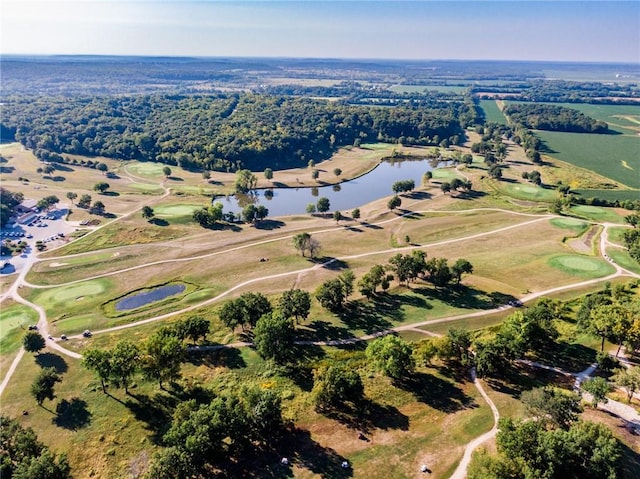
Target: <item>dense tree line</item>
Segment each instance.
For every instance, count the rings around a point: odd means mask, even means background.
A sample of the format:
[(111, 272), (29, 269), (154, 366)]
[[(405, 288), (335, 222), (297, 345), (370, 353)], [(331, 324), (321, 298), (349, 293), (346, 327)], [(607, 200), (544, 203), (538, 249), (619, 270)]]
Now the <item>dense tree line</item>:
[(0, 476), (4, 479), (66, 479), (71, 477), (70, 467), (64, 454), (58, 455), (51, 452), (48, 447), (39, 441), (33, 429), (24, 427), (16, 420), (3, 415), (0, 418)]
[(437, 144), (444, 139), (454, 142), (464, 137), (459, 116), (464, 112), (468, 116), (469, 105), (462, 101), (436, 102), (430, 106), (414, 102), (391, 108), (377, 108), (347, 105), (312, 99), (253, 94), (219, 94), (208, 95), (149, 95), (110, 97), (54, 98), (11, 97), (4, 99), (2, 126), (7, 131), (15, 131), (14, 137), (26, 147), (39, 152), (39, 157), (48, 161), (60, 161), (59, 155), (63, 153), (110, 157), (125, 160), (155, 161), (190, 168), (230, 171), (245, 168), (262, 171), (266, 166), (278, 169), (306, 164), (310, 159), (323, 159), (329, 157), (335, 148), (359, 141), (383, 141), (422, 145)]
[(8, 223), (11, 216), (12, 216), (13, 208), (21, 203), (24, 199), (23, 193), (19, 192), (12, 192), (3, 187), (0, 187), (0, 227), (4, 227)]
[(608, 133), (608, 124), (594, 119), (577, 110), (557, 105), (521, 103), (510, 103), (504, 108), (503, 112), (509, 119), (514, 124), (537, 130), (543, 130), (567, 132), (586, 133)]

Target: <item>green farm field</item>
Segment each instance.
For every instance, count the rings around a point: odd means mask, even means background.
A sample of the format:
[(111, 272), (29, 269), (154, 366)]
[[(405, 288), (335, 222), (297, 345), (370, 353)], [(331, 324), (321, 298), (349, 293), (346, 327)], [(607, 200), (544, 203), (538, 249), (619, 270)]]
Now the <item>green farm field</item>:
[(497, 105), (495, 100), (480, 100), (480, 106), (485, 114), (485, 120), (489, 122), (493, 122), (501, 124), (506, 124), (507, 120)]
[(634, 189), (640, 189), (640, 137), (621, 135), (603, 135), (542, 131), (537, 130), (536, 134), (544, 143), (547, 154), (562, 161), (591, 170), (615, 181)]

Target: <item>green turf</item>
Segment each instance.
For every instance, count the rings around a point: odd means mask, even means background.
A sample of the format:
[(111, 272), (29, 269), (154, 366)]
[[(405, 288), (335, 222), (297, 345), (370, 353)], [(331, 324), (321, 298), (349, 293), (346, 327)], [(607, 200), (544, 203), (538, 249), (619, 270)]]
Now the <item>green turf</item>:
[(603, 259), (587, 257), (580, 255), (557, 255), (549, 259), (548, 263), (552, 266), (569, 274), (586, 278), (596, 278), (608, 275), (614, 273), (615, 269)]
[(36, 311), (21, 304), (18, 304), (7, 307), (2, 307), (0, 311), (0, 353), (4, 354), (15, 351), (20, 348), (22, 338), (29, 325), (36, 324), (38, 320), (38, 315)]
[(568, 103), (554, 103), (557, 105), (577, 110), (597, 120), (604, 121), (609, 125), (609, 129), (623, 134), (636, 134), (640, 128), (640, 106), (632, 105), (606, 105), (590, 104)]
[(159, 186), (145, 183), (131, 183), (127, 185), (133, 188), (141, 190), (146, 193), (158, 193), (162, 192), (162, 190)]
[(167, 204), (155, 206), (153, 209), (156, 216), (168, 217), (179, 216), (185, 216), (192, 215), (193, 211), (194, 211), (202, 207), (201, 203), (197, 205), (189, 204), (183, 204), (178, 203), (174, 204)]
[(535, 201), (552, 202), (557, 197), (557, 193), (555, 190), (547, 189), (530, 184), (513, 183), (499, 182), (497, 186), (509, 196), (520, 199)]
[(459, 174), (455, 168), (438, 168), (432, 171), (433, 179), (436, 180), (440, 180), (449, 181), (455, 178), (463, 179), (463, 177)]
[(607, 248), (607, 253), (619, 266), (640, 275), (640, 264), (631, 257), (627, 251), (622, 249), (616, 248)]
[(126, 166), (126, 171), (134, 175), (138, 176), (159, 177), (164, 176), (163, 169), (166, 165), (155, 163), (131, 163)]
[(588, 228), (589, 224), (583, 221), (577, 219), (571, 218), (554, 218), (549, 221), (554, 226), (564, 229), (568, 229), (575, 232), (578, 235), (584, 232)]
[(485, 114), (485, 120), (488, 122), (494, 122), (500, 124), (507, 124), (507, 121), (501, 110), (498, 107), (495, 100), (480, 100), (480, 106)]
[(536, 135), (543, 141), (549, 155), (560, 160), (595, 172), (605, 177), (636, 189), (640, 189), (640, 136), (569, 133), (562, 132), (536, 131)]
[(624, 245), (623, 234), (627, 231), (629, 231), (629, 228), (621, 227), (612, 227), (608, 229), (608, 239), (612, 242), (620, 245)]
[(585, 205), (578, 205), (570, 208), (571, 211), (578, 216), (591, 220), (601, 222), (624, 223), (624, 218), (613, 210), (609, 208), (600, 207)]

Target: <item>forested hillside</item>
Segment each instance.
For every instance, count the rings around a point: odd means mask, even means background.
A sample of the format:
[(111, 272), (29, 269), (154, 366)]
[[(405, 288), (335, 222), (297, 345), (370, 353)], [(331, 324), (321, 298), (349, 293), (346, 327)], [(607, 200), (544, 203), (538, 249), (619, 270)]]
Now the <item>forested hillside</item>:
[(422, 145), (436, 145), (445, 140), (453, 145), (464, 139), (463, 127), (476, 121), (475, 107), (470, 101), (444, 101), (427, 97), (422, 100), (405, 101), (393, 107), (354, 105), (303, 98), (245, 93), (206, 95), (145, 95), (112, 97), (56, 98), (10, 97), (4, 100), (2, 130), (5, 139), (13, 138), (34, 151), (40, 159), (51, 159), (50, 152), (103, 156), (126, 160), (156, 161), (188, 168), (203, 167), (212, 170), (282, 168), (305, 165), (308, 161), (328, 158), (335, 148), (367, 141), (380, 141)]

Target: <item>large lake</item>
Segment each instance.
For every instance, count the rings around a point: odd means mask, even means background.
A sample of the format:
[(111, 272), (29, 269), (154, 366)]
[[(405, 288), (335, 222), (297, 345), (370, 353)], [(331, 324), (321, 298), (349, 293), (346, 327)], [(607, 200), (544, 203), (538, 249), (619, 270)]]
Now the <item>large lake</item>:
[[(330, 202), (330, 211), (341, 211), (346, 214), (352, 209), (386, 196), (393, 194), (392, 187), (393, 183), (400, 180), (414, 180), (417, 188), (421, 183), (424, 172), (434, 170), (434, 165), (427, 159), (420, 160), (383, 161), (374, 169), (361, 177), (336, 185), (322, 186), (311, 188), (276, 188), (269, 190), (255, 190), (246, 195), (233, 195), (215, 198), (213, 202), (221, 202), (224, 206), (223, 211), (237, 213), (241, 211), (243, 206), (250, 202), (263, 205), (269, 209), (269, 217), (273, 217), (306, 213), (306, 206), (310, 203), (315, 204), (320, 197), (327, 197)], [(330, 177), (335, 178), (331, 171), (321, 172), (320, 180)], [(277, 171), (274, 175), (274, 180), (277, 181)]]

